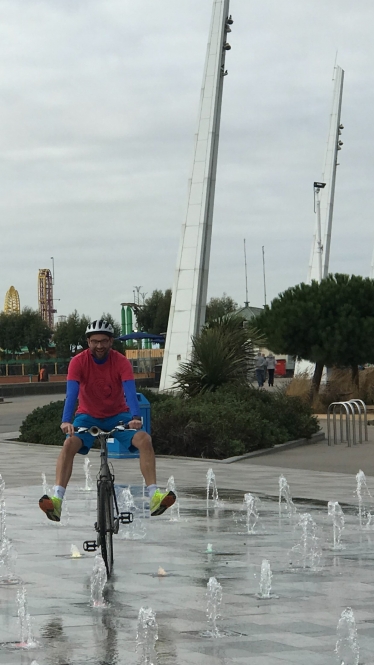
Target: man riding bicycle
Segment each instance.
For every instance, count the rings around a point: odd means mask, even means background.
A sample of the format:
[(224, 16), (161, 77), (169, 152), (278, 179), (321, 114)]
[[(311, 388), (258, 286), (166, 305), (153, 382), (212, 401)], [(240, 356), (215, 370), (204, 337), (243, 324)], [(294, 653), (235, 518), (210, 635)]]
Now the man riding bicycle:
[[(39, 500), (39, 506), (51, 521), (60, 521), (62, 502), (72, 472), (74, 458), (77, 453), (87, 455), (94, 442), (94, 438), (88, 433), (76, 433), (74, 428), (97, 426), (103, 430), (110, 431), (121, 421), (127, 424), (131, 429), (116, 433), (116, 438), (131, 452), (139, 451), (140, 467), (148, 490), (151, 516), (160, 515), (175, 502), (175, 494), (171, 491), (163, 493), (157, 488), (156, 479), (155, 457), (151, 438), (143, 428), (131, 364), (125, 356), (113, 349), (114, 330), (111, 324), (104, 320), (96, 320), (89, 324), (86, 330), (88, 349), (81, 352), (70, 361), (67, 378), (67, 389), (61, 427), (66, 438), (56, 464), (56, 484), (53, 497), (45, 495)], [(73, 423), (71, 423), (78, 397), (80, 402)]]

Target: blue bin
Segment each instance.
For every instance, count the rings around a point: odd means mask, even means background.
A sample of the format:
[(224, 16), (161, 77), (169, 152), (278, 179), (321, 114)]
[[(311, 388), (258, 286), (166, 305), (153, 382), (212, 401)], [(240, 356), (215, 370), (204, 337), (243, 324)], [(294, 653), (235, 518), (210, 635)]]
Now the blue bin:
[[(139, 458), (139, 452), (137, 451), (133, 453), (129, 452), (116, 438), (107, 441), (108, 454), (108, 458), (115, 459), (120, 459)], [(137, 392), (137, 397), (140, 404), (140, 414), (143, 419), (143, 425), (145, 430), (149, 435), (151, 432), (151, 427), (150, 404), (143, 394)]]
[(150, 435), (151, 433), (151, 417), (150, 402), (145, 398), (143, 394), (137, 393), (138, 402), (140, 403), (140, 414), (143, 419), (143, 425), (146, 432)]

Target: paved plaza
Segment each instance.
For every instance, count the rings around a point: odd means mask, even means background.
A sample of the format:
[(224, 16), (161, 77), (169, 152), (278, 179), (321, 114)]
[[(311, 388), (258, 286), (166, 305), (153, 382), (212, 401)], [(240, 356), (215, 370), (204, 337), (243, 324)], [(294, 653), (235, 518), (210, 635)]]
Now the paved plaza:
[[(49, 665), (123, 665), (148, 662), (136, 646), (138, 612), (141, 607), (151, 607), (156, 615), (159, 637), (156, 648), (158, 665), (222, 664), (279, 665), (289, 663), (308, 665), (335, 665), (336, 626), (343, 609), (352, 607), (356, 620), (361, 664), (370, 665), (374, 662), (374, 573), (374, 528), (359, 525), (355, 477), (360, 467), (366, 474), (369, 489), (374, 495), (373, 442), (351, 449), (341, 446), (332, 449), (321, 443), (228, 464), (198, 460), (158, 459), (158, 481), (162, 487), (173, 474), (179, 496), (180, 516), (167, 514), (149, 520), (147, 504), (143, 499), (138, 460), (113, 460), (117, 484), (131, 486), (136, 502), (135, 527), (125, 527), (115, 539), (115, 573), (105, 590), (106, 608), (93, 608), (90, 604), (90, 580), (95, 560), (93, 553), (72, 560), (69, 550), (74, 543), (82, 553), (82, 541), (92, 537), (96, 502), (95, 491), (84, 491), (85, 481), (82, 458), (77, 458), (61, 525), (48, 522), (36, 504), (42, 493), (42, 472), (52, 486), (58, 448), (9, 442), (4, 430), (0, 437), (0, 472), (6, 484), (7, 535), (18, 555), (13, 573), (26, 587), (33, 634), (38, 644), (33, 650), (10, 648), (20, 640), (16, 598), (20, 585), (0, 580), (0, 665)], [(300, 541), (299, 515), (309, 513), (315, 522), (322, 557), (312, 566), (308, 559), (303, 567), (294, 548)], [(208, 578), (215, 577), (222, 586), (223, 600), (217, 625), (221, 637), (203, 637), (208, 628), (206, 613)], [(327, 501), (340, 501), (345, 514), (345, 527), (341, 538), (344, 549), (333, 550), (332, 520), (327, 514)], [(298, 514), (278, 513), (278, 479), (282, 472), (287, 478)], [(259, 497), (259, 519), (252, 533), (248, 533), (243, 497), (248, 491)], [(272, 598), (259, 599), (261, 562), (266, 558), (272, 567)], [(206, 500), (206, 473), (212, 467), (217, 481), (219, 504)], [(12, 420), (14, 431), (19, 427), (15, 399)], [(93, 472), (98, 466), (98, 452), (90, 453)], [(0, 406), (0, 424), (7, 416), (5, 404)], [(18, 410), (23, 413), (27, 406), (20, 400)], [(166, 576), (157, 575), (160, 566), (167, 572)], [(366, 508), (374, 510), (369, 497)]]

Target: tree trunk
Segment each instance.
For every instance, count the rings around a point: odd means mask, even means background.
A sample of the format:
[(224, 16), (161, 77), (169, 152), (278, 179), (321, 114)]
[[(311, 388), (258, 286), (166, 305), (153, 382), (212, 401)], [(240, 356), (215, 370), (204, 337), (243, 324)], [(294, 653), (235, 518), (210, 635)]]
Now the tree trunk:
[(324, 363), (322, 362), (317, 362), (315, 366), (315, 369), (314, 374), (312, 379), (311, 392), (310, 401), (313, 402), (314, 397), (318, 394), (324, 367)]
[(351, 375), (352, 379), (352, 383), (354, 387), (358, 390), (359, 390), (359, 370), (357, 365), (353, 365), (351, 369), (352, 369), (352, 373)]

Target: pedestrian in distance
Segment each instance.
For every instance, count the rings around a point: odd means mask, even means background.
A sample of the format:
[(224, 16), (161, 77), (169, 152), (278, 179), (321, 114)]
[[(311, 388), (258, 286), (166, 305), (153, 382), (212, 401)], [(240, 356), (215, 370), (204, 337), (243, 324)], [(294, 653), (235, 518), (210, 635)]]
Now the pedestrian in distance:
[(49, 377), (48, 370), (46, 365), (42, 365), (38, 374), (38, 382), (47, 382), (49, 381)]
[(264, 360), (264, 383), (266, 382), (267, 376), (267, 369), (266, 358), (265, 354), (262, 354), (262, 356)]
[(273, 388), (274, 384), (274, 375), (276, 363), (276, 360), (273, 354), (270, 352), (266, 359), (266, 364), (268, 375), (268, 386)]
[[(87, 455), (94, 442), (94, 438), (88, 432), (78, 433), (75, 428), (96, 426), (105, 431), (110, 431), (121, 422), (128, 424), (130, 429), (117, 433), (116, 438), (131, 452), (139, 451), (140, 468), (144, 478), (150, 500), (150, 516), (160, 515), (175, 502), (175, 494), (171, 491), (162, 492), (156, 485), (156, 475), (155, 456), (150, 435), (144, 431), (131, 363), (124, 355), (112, 349), (114, 338), (114, 330), (111, 324), (104, 320), (94, 320), (86, 329), (88, 348), (71, 359), (68, 370), (66, 398), (60, 427), (66, 438), (57, 461), (54, 493), (51, 497), (44, 495), (39, 502), (40, 507), (51, 521), (60, 521), (63, 498), (72, 473), (74, 458), (77, 453)], [(74, 410), (78, 398), (78, 407), (73, 422)]]
[(261, 353), (259, 352), (256, 357), (255, 360), (255, 369), (256, 379), (258, 383), (258, 387), (261, 388), (263, 387), (265, 378), (265, 359)]

